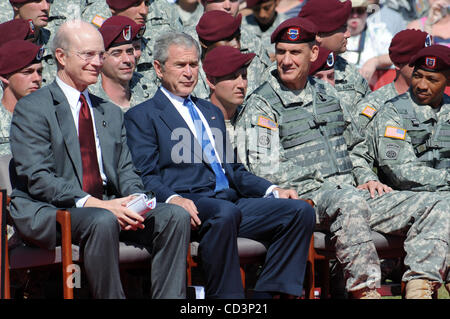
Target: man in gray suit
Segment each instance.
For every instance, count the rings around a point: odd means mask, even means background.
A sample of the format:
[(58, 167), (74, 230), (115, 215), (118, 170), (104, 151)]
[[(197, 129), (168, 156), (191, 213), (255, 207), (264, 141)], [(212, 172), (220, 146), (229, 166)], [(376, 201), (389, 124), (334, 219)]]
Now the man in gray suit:
[(122, 111), (116, 106), (89, 93), (86, 87), (96, 82), (102, 65), (105, 53), (101, 34), (90, 24), (80, 21), (69, 21), (62, 25), (55, 36), (52, 50), (58, 65), (56, 81), (20, 100), (16, 106), (11, 125), (11, 147), (17, 174), (11, 201), (11, 214), (18, 231), (26, 242), (50, 249), (54, 248), (58, 241), (58, 232), (55, 219), (57, 209), (66, 208), (71, 212), (72, 238), (74, 243), (80, 245), (86, 274), (93, 298), (124, 298), (119, 272), (119, 240), (144, 245), (152, 254), (151, 276), (152, 298), (186, 298), (186, 260), (190, 234), (190, 218), (188, 213), (178, 206), (159, 202), (154, 210), (142, 216), (125, 207), (135, 193), (145, 193), (142, 182), (132, 163), (127, 145)]

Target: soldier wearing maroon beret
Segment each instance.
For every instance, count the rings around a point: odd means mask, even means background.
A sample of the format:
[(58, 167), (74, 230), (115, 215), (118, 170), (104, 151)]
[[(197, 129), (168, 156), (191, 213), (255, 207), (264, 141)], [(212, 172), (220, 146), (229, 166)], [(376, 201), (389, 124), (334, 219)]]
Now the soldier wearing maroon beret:
[(242, 104), (246, 96), (248, 83), (247, 74), (247, 68), (255, 57), (254, 53), (243, 54), (236, 48), (228, 46), (219, 46), (208, 52), (203, 62), (203, 68), (206, 74), (208, 83), (210, 90), (210, 101), (218, 107), (223, 113), (227, 130), (231, 143), (235, 148), (235, 141), (234, 126), (236, 117), (239, 108)]
[(43, 53), (43, 48), (24, 40), (12, 40), (0, 46), (0, 80), (3, 87), (3, 95), (0, 102), (0, 156), (10, 154), (9, 139), (9, 130), (13, 111), (18, 100), (23, 97), (39, 89), (42, 81), (42, 67), (41, 60)]
[(329, 83), (334, 87), (334, 65), (336, 60), (336, 56), (334, 52), (330, 50), (326, 49), (322, 47), (319, 50), (318, 58), (311, 64), (311, 68), (309, 74), (314, 77)]
[[(417, 193), (425, 194), (430, 193), (443, 198), (446, 204), (450, 195), (449, 154), (450, 146), (448, 142), (450, 105), (450, 97), (443, 92), (450, 83), (450, 48), (442, 45), (433, 45), (425, 47), (427, 35), (416, 30), (407, 38), (401, 38), (409, 33), (397, 34), (391, 46), (405, 55), (412, 55), (409, 61), (409, 66), (414, 68), (410, 82), (410, 87), (406, 92), (387, 101), (378, 112), (365, 131), (367, 135), (368, 151), (367, 156), (372, 158), (378, 173), (383, 175), (385, 182), (394, 189), (411, 190)], [(448, 290), (450, 281), (448, 240), (449, 236), (448, 209), (440, 215), (427, 214), (420, 217), (425, 218), (430, 235), (426, 236), (414, 235), (417, 244), (406, 250), (412, 261), (405, 264), (407, 271), (403, 273), (402, 282), (406, 283), (405, 294), (406, 299), (431, 299), (444, 281)], [(406, 52), (395, 44), (403, 42), (404, 46), (409, 46), (408, 39), (419, 48)], [(369, 105), (364, 112), (370, 117), (373, 113)], [(404, 63), (400, 55), (393, 58)], [(411, 39), (412, 34), (418, 39)]]
[(409, 65), (410, 59), (422, 48), (432, 45), (432, 36), (425, 32), (413, 29), (407, 29), (397, 33), (391, 41), (389, 49), (389, 56), (395, 67), (396, 74), (394, 81), (385, 85), (370, 93), (361, 101), (357, 104), (355, 113), (358, 114), (358, 121), (361, 128), (366, 128), (374, 119), (377, 114), (384, 106), (386, 102), (409, 90), (413, 71), (413, 67)]
[(38, 45), (43, 46), (45, 50), (45, 54), (42, 59), (43, 70), (42, 75), (42, 84), (45, 85), (50, 83), (54, 79), (56, 72), (56, 65), (51, 53), (50, 43), (51, 31), (48, 25), (50, 8), (53, 1), (47, 0), (39, 0), (35, 1), (27, 0), (9, 0), (10, 3), (13, 9), (13, 15), (14, 19), (23, 19), (28, 21), (31, 20), (34, 26), (34, 30), (35, 34), (33, 42)]
[[(238, 49), (245, 53), (251, 53), (241, 47), (241, 24), (242, 16), (239, 14), (235, 17), (223, 11), (217, 10), (212, 10), (204, 13), (196, 26), (196, 30), (202, 51), (201, 56), (201, 62), (207, 53), (215, 47), (227, 45)], [(248, 88), (249, 92), (253, 91), (260, 83), (262, 74), (266, 66), (256, 55), (248, 70)], [(199, 70), (199, 80), (194, 92), (197, 96), (205, 99), (209, 99), (209, 87), (202, 69)]]
[(347, 40), (350, 36), (350, 32), (347, 29), (347, 21), (350, 15), (352, 8), (352, 4), (350, 0), (343, 1), (337, 0), (308, 0), (300, 12), (298, 16), (311, 20), (317, 27), (318, 34), (316, 38), (318, 45), (336, 53), (335, 72), (335, 89), (340, 92), (341, 102), (344, 103), (353, 111), (356, 104), (369, 93), (371, 92), (368, 83), (360, 73), (356, 66), (346, 61), (340, 54), (347, 50)]
[[(237, 133), (236, 146), (239, 157), (252, 173), (285, 186), (293, 187), (297, 190), (299, 198), (315, 204), (318, 223), (329, 230), (339, 243), (336, 255), (346, 257), (340, 260), (345, 273), (345, 288), (351, 298), (377, 299), (382, 298), (376, 290), (381, 274), (377, 253), (370, 236), (372, 226), (367, 219), (360, 217), (375, 208), (383, 210), (393, 199), (387, 196), (380, 199), (387, 204), (379, 205), (379, 198), (375, 201), (375, 192), (389, 192), (390, 188), (381, 183), (364, 160), (359, 160), (365, 151), (364, 138), (356, 126), (348, 124), (354, 122), (345, 105), (340, 103), (340, 94), (331, 85), (308, 76), (312, 64), (317, 60), (320, 50), (316, 43), (316, 33), (319, 28), (309, 18), (297, 17), (285, 21), (272, 33), (271, 40), (275, 45), (275, 57), (276, 65), (267, 69), (268, 79), (249, 96), (238, 116), (235, 128)], [(318, 62), (319, 68), (328, 60), (331, 50), (324, 48), (322, 60)], [(355, 175), (361, 176), (358, 188), (355, 187)], [(404, 196), (400, 195), (393, 200), (404, 201)], [(357, 158), (357, 170), (353, 163), (353, 158)], [(379, 213), (382, 217), (388, 210)], [(337, 164), (340, 168), (330, 168)], [(343, 215), (335, 215), (339, 210)], [(345, 218), (345, 223), (341, 223), (341, 218)], [(353, 242), (346, 241), (351, 237)], [(355, 214), (349, 213), (353, 209)]]
[[(101, 72), (101, 80), (91, 86), (91, 90), (94, 94), (112, 102), (120, 107), (125, 112), (131, 107), (144, 101), (146, 98), (140, 91), (140, 81), (143, 76), (136, 72), (136, 55), (133, 43), (140, 40), (140, 31), (142, 31), (142, 25), (138, 25), (132, 20), (123, 16), (112, 16), (103, 23), (99, 30), (103, 38), (105, 50), (105, 55)], [(154, 89), (156, 92), (156, 83)]]

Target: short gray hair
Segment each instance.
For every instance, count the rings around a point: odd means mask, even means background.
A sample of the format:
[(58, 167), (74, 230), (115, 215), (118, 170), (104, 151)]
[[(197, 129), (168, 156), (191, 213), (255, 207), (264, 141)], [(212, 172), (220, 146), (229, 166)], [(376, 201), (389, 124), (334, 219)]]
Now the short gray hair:
[(168, 58), (169, 46), (174, 45), (181, 46), (185, 48), (190, 48), (195, 47), (197, 52), (198, 60), (200, 59), (200, 48), (198, 42), (194, 38), (187, 34), (182, 32), (167, 32), (158, 37), (155, 42), (154, 49), (154, 59), (160, 62), (163, 67)]

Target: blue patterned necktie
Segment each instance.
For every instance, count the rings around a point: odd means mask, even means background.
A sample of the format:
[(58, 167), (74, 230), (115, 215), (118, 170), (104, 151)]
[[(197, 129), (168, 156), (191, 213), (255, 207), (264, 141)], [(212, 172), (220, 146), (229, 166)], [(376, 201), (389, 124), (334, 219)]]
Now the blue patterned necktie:
[(194, 105), (190, 99), (186, 98), (182, 104), (188, 108), (191, 117), (194, 123), (196, 131), (197, 139), (199, 143), (202, 147), (203, 152), (208, 162), (211, 166), (215, 174), (216, 178), (216, 182), (215, 193), (225, 189), (229, 188), (229, 184), (227, 178), (224, 173), (222, 169), (221, 165), (218, 161), (215, 152), (202, 121)]

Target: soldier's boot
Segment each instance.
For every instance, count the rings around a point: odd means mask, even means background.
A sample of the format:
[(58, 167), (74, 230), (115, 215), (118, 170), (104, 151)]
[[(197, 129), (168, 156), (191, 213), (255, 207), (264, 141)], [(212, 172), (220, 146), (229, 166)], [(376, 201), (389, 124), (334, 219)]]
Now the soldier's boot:
[(364, 288), (359, 290), (350, 292), (352, 299), (381, 299), (381, 296), (376, 289)]
[(439, 283), (421, 279), (415, 279), (408, 282), (406, 286), (406, 290), (405, 299), (432, 299), (433, 295), (439, 287)]

